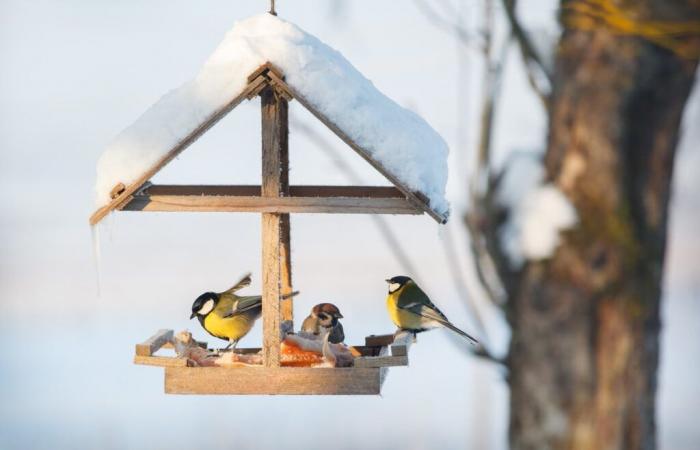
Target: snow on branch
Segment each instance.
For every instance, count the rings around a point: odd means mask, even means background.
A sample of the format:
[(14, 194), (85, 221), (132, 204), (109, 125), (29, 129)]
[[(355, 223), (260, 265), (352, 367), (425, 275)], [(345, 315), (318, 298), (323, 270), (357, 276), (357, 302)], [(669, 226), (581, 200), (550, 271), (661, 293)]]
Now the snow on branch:
[(543, 184), (544, 170), (538, 157), (523, 155), (511, 160), (497, 194), (497, 202), (508, 210), (508, 218), (500, 231), (501, 245), (513, 269), (519, 269), (526, 260), (538, 261), (551, 257), (560, 243), (560, 233), (574, 226), (578, 220), (576, 210), (563, 193), (554, 185), (550, 183)]

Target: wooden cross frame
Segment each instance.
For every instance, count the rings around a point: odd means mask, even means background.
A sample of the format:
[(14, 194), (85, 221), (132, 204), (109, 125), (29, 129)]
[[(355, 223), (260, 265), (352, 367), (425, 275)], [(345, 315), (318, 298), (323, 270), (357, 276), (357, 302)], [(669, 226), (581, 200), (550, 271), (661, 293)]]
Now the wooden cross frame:
[[(238, 95), (204, 121), (133, 182), (127, 186), (120, 183), (112, 189), (112, 201), (96, 211), (89, 220), (92, 225), (99, 223), (112, 210), (135, 211), (190, 211), (261, 212), (262, 230), (262, 267), (263, 365), (268, 368), (280, 367), (281, 324), (285, 321), (292, 321), (292, 283), (290, 233), (290, 213), (323, 213), (428, 214), (440, 223), (446, 222), (448, 216), (431, 208), (425, 195), (410, 189), (335, 124), (326, 117), (299, 93), (287, 84), (281, 71), (269, 62), (256, 69), (248, 78), (248, 86)], [(153, 185), (148, 180), (246, 98), (251, 99), (257, 96), (261, 97), (262, 137), (262, 182), (260, 186), (199, 186)], [(289, 186), (288, 101), (296, 100), (391, 182), (394, 186)]]

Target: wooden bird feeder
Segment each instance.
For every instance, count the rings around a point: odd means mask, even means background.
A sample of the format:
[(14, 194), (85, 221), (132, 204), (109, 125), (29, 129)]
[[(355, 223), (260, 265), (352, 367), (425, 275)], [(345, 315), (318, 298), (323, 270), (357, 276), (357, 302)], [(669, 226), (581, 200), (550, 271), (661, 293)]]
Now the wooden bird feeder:
[[(292, 298), (282, 299), (292, 292), (292, 273), (290, 245), (290, 213), (383, 214), (428, 214), (439, 223), (445, 223), (448, 217), (431, 208), (425, 195), (410, 189), (391, 173), (366, 150), (285, 82), (284, 73), (268, 62), (249, 75), (247, 86), (243, 92), (209, 117), (134, 182), (127, 186), (121, 183), (113, 188), (111, 202), (91, 215), (90, 222), (94, 226), (112, 211), (225, 212), (261, 212), (262, 224), (262, 319), (263, 325), (262, 366), (238, 368), (218, 367), (192, 367), (186, 358), (159, 356), (155, 353), (167, 346), (173, 330), (162, 330), (136, 348), (135, 364), (163, 366), (165, 370), (165, 392), (175, 394), (379, 394), (388, 366), (408, 366), (408, 350), (414, 339), (410, 333), (367, 337), (364, 346), (353, 347), (360, 356), (355, 358), (353, 368), (312, 368), (282, 367), (280, 363), (281, 328), (283, 323), (290, 324), (293, 319)], [(155, 185), (148, 182), (154, 175), (240, 103), (260, 96), (262, 111), (262, 186)], [(288, 104), (293, 98), (297, 101), (392, 183), (394, 187), (338, 186), (289, 186), (288, 164)], [(238, 349), (240, 353), (257, 352), (261, 349)]]

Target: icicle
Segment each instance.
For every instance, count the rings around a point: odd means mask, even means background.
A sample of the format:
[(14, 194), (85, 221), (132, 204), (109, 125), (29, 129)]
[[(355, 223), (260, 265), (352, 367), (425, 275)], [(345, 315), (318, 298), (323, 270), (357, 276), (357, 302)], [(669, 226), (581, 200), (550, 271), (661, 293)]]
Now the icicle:
[(97, 291), (97, 295), (98, 299), (101, 298), (101, 286), (102, 282), (101, 271), (101, 252), (99, 230), (99, 224), (91, 226), (92, 245), (93, 253), (93, 261), (96, 273)]
[(105, 223), (104, 228), (106, 231), (107, 238), (109, 243), (114, 243), (114, 231), (116, 219), (116, 214), (109, 213), (103, 222)]
[(449, 239), (448, 232), (449, 234), (448, 228), (449, 224), (441, 225), (443, 224), (435, 224), (436, 228), (437, 226), (437, 231), (438, 237), (442, 242), (449, 241)]

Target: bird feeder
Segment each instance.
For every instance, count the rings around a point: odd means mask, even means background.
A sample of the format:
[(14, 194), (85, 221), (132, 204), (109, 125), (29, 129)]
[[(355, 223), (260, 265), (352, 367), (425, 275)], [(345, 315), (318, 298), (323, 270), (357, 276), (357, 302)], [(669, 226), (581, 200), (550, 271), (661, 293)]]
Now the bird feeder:
[[(247, 84), (241, 92), (202, 121), (137, 178), (129, 183), (118, 183), (111, 191), (111, 200), (91, 215), (90, 222), (94, 226), (112, 211), (127, 211), (260, 213), (262, 242), (262, 314), (263, 340), (261, 349), (237, 349), (241, 353), (262, 351), (262, 365), (258, 367), (195, 367), (185, 358), (158, 356), (157, 351), (168, 346), (173, 330), (162, 330), (136, 347), (135, 364), (163, 366), (165, 371), (165, 392), (176, 394), (379, 394), (388, 367), (408, 365), (408, 350), (415, 337), (409, 333), (367, 337), (363, 346), (354, 346), (357, 355), (353, 367), (333, 368), (283, 367), (280, 362), (281, 329), (293, 324), (293, 299), (286, 296), (292, 292), (292, 275), (290, 214), (316, 213), (333, 214), (427, 214), (440, 223), (446, 222), (447, 214), (432, 207), (426, 194), (410, 187), (366, 148), (351, 137), (351, 133), (333, 121), (285, 79), (285, 72), (269, 60), (247, 76)], [(158, 185), (148, 182), (154, 175), (240, 103), (260, 97), (262, 122), (262, 182), (261, 186), (239, 185)], [(288, 105), (294, 99), (391, 182), (393, 186), (289, 186)]]

